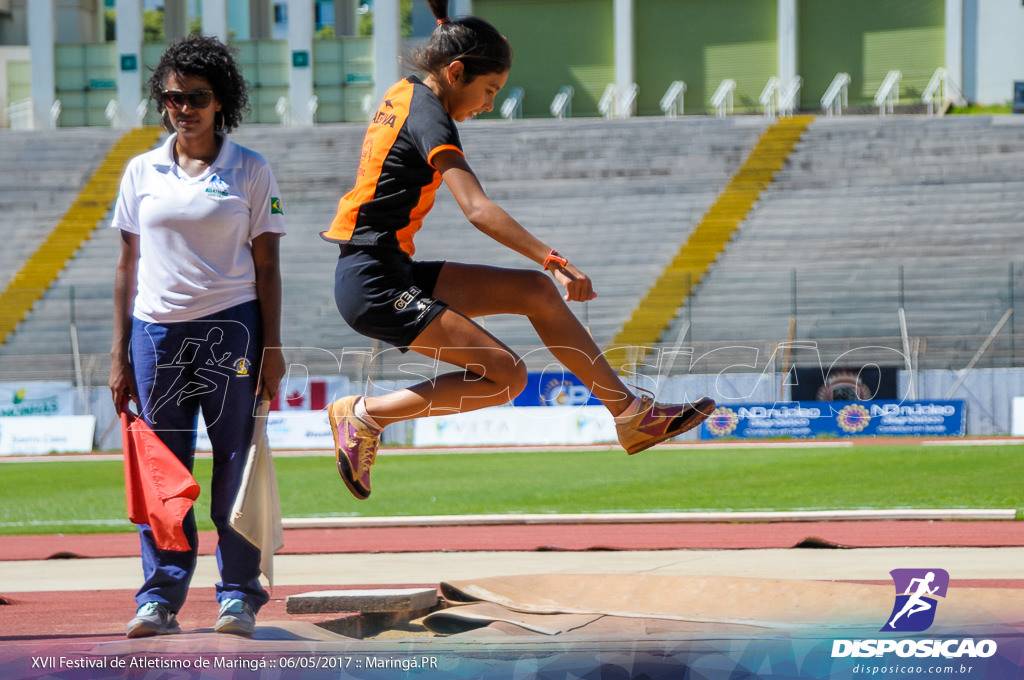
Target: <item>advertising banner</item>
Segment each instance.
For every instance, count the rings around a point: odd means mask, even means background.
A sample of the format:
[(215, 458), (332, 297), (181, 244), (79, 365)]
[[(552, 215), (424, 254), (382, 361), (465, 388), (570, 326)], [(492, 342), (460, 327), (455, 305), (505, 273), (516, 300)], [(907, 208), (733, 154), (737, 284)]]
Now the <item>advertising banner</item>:
[[(267, 421), (267, 436), (272, 450), (296, 449), (301, 450), (323, 449), (333, 451), (334, 447), (332, 434), (326, 409), (317, 411), (271, 411)], [(200, 451), (212, 451), (205, 424), (200, 417), (196, 449)]]
[(0, 417), (0, 455), (37, 455), (53, 453), (86, 452), (91, 451), (97, 419), (93, 416), (27, 416), (25, 417)]
[(558, 370), (554, 371), (528, 374), (526, 388), (513, 400), (512, 404), (517, 407), (550, 407), (567, 406), (600, 405), (600, 403), (576, 376), (566, 371)]
[(874, 400), (870, 401), (794, 402), (737, 404), (722, 405), (701, 425), (700, 439), (744, 439), (879, 436), (965, 436), (965, 403), (961, 401), (916, 401)]
[(70, 382), (50, 381), (27, 381), (25, 382), (8, 382), (0, 383), (0, 417), (43, 416), (67, 416), (74, 415), (75, 390)]
[(551, 408), (536, 406), (493, 408), (453, 415), (417, 419), (414, 423), (414, 446), (492, 446), (586, 444), (617, 441), (613, 418), (603, 406), (584, 406), (573, 408)]

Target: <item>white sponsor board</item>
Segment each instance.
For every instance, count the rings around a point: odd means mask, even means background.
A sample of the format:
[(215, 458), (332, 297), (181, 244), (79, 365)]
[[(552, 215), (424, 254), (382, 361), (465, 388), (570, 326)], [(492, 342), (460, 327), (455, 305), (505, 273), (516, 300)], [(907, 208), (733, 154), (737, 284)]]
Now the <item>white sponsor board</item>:
[[(297, 449), (301, 450), (320, 449), (334, 450), (333, 438), (328, 420), (328, 416), (325, 410), (317, 411), (293, 411), (271, 412), (267, 422), (267, 435), (272, 450)], [(212, 449), (204, 422), (200, 418), (196, 449), (200, 451), (211, 451)]]
[(74, 416), (75, 390), (70, 382), (48, 381), (28, 381), (24, 382), (0, 382), (0, 417), (47, 416)]
[(1011, 435), (1017, 437), (1024, 436), (1024, 397), (1014, 397), (1012, 403), (1012, 422)]
[(32, 455), (53, 453), (84, 452), (91, 452), (97, 419), (93, 416), (27, 416), (25, 417), (0, 417), (0, 455)]
[(521, 407), (491, 408), (460, 414), (417, 419), (414, 428), (413, 443), (419, 447), (510, 445), (567, 445), (617, 441), (613, 418), (603, 406), (555, 407)]

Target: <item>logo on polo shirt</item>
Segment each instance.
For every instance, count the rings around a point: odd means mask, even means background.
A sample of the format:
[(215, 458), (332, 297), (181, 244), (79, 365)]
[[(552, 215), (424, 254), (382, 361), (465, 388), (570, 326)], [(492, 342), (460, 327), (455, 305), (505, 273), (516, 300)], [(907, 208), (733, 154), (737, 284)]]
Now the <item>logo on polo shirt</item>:
[(284, 214), (284, 213), (280, 197), (272, 197), (270, 202), (271, 210), (271, 214)]
[(229, 186), (225, 181), (215, 174), (210, 178), (206, 191), (207, 194), (223, 197), (227, 197), (229, 194)]

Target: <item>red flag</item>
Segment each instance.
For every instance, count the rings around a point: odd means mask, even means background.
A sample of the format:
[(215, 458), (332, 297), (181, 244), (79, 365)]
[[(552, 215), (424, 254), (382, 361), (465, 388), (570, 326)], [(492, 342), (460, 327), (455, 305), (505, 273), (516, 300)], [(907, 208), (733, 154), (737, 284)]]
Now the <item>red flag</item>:
[(121, 413), (128, 515), (131, 522), (138, 524), (149, 524), (157, 547), (162, 550), (187, 551), (190, 547), (181, 524), (199, 493), (199, 486), (189, 471), (163, 443), (152, 429), (139, 417), (130, 413), (126, 406)]

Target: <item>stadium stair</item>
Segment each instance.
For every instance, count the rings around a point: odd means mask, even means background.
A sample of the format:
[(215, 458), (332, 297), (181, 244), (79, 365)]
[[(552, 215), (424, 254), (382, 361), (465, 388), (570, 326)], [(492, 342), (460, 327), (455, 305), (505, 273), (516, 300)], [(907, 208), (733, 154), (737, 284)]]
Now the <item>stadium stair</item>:
[(130, 129), (110, 150), (60, 221), (0, 293), (0, 347), (4, 344), (29, 311), (56, 279), (69, 260), (90, 236), (98, 223), (105, 215), (118, 193), (121, 175), (129, 159), (153, 147), (159, 138), (161, 129), (154, 127)]
[(761, 194), (772, 182), (776, 174), (783, 166), (802, 135), (813, 120), (813, 116), (795, 116), (781, 119), (766, 129), (744, 162), (672, 260), (638, 304), (631, 316), (614, 338), (605, 354), (612, 366), (621, 372), (626, 366), (642, 359), (650, 346), (658, 342), (687, 298), (723, 251)]

